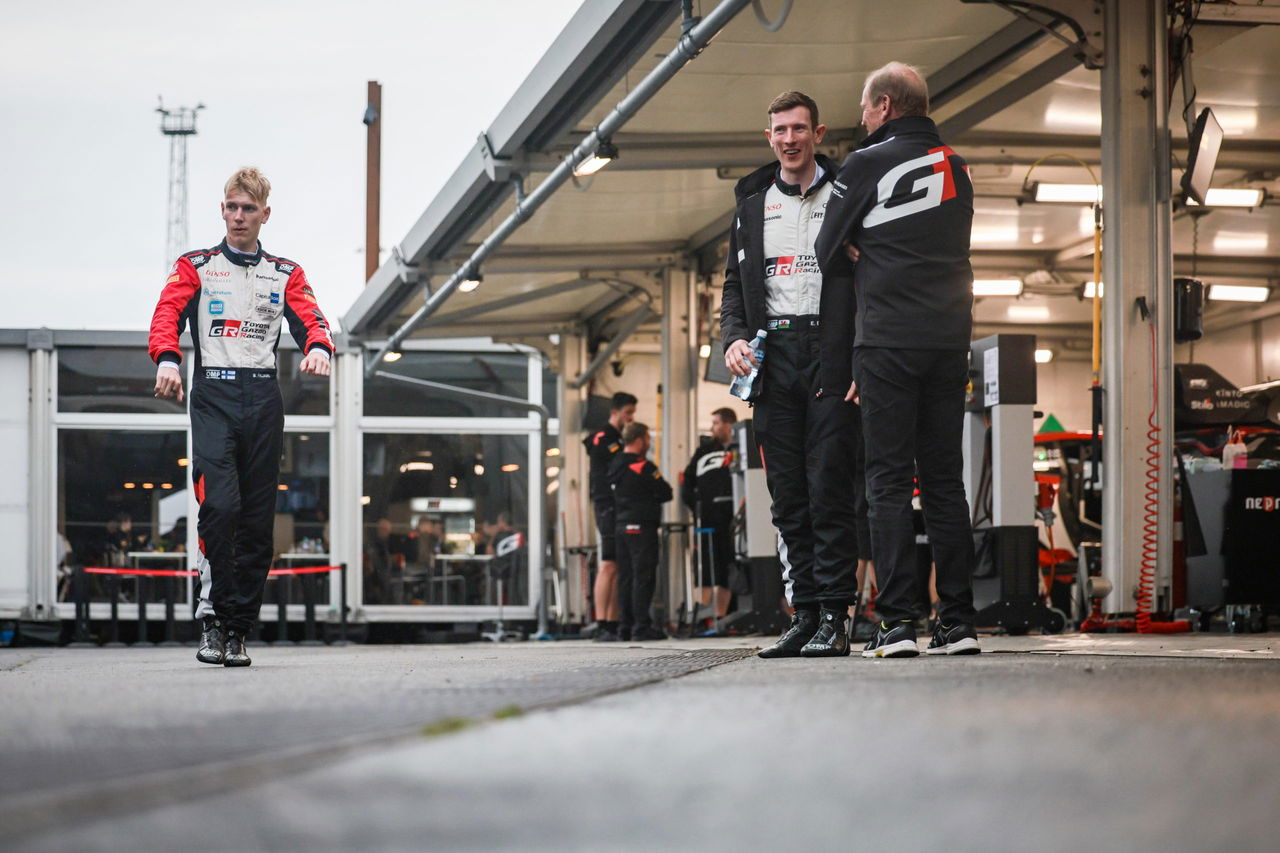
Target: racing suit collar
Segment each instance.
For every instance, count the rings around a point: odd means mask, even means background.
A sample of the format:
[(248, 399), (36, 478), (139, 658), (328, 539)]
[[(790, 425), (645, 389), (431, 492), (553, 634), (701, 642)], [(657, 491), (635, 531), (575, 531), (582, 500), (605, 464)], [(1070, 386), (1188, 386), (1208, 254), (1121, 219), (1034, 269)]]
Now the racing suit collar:
[(787, 183), (781, 176), (781, 167), (779, 166), (774, 178), (774, 184), (783, 194), (802, 198), (808, 196), (825, 182), (830, 174), (824, 167), (822, 163), (818, 162), (814, 165), (816, 169), (814, 179), (807, 189), (802, 189), (800, 185)]
[(858, 148), (863, 148), (883, 142), (887, 139), (902, 133), (925, 132), (937, 135), (937, 127), (933, 120), (926, 116), (903, 116), (886, 122), (873, 133), (869, 135), (858, 144)]
[(229, 246), (225, 238), (220, 245), (223, 255), (234, 264), (241, 266), (256, 266), (263, 254), (263, 251), (260, 240), (257, 244), (255, 253), (244, 253)]
[[(748, 197), (768, 189), (775, 181), (778, 176), (780, 167), (779, 162), (775, 160), (755, 170), (735, 184), (735, 197), (739, 203)], [(838, 169), (838, 165), (824, 154), (818, 153), (816, 157), (817, 163), (824, 174), (817, 178), (809, 190), (810, 193), (827, 181), (832, 179)]]

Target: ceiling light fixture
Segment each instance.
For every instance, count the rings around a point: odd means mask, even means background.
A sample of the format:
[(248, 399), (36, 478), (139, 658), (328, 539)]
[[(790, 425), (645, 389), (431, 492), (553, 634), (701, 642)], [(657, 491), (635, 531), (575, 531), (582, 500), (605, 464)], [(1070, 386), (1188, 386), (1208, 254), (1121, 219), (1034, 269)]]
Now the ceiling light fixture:
[(1051, 362), (1054, 357), (1054, 353), (1052, 349), (1044, 348), (1037, 348), (1034, 353), (1034, 359), (1036, 363), (1043, 364)]
[(1094, 298), (1096, 290), (1097, 296), (1105, 297), (1105, 282), (1099, 286), (1096, 282), (1090, 281), (1084, 282), (1083, 297), (1090, 299)]
[[(1259, 188), (1211, 188), (1206, 195), (1206, 207), (1231, 207), (1252, 208), (1261, 207), (1265, 202), (1267, 197), (1266, 190)], [(1188, 206), (1200, 206), (1194, 199), (1188, 198), (1186, 202)]]
[(1267, 301), (1269, 297), (1269, 288), (1265, 286), (1227, 285), (1212, 284), (1209, 288), (1208, 295), (1209, 300), (1224, 301), (1249, 302), (1259, 303)]
[(398, 361), (402, 358), (402, 353), (398, 351), (388, 351), (383, 358), (384, 362), (391, 363)]
[(1023, 288), (1023, 282), (1019, 279), (997, 279), (995, 280), (974, 280), (973, 285), (973, 295), (978, 296), (1006, 296), (1015, 297), (1021, 295)]
[(699, 347), (699, 358), (709, 358), (711, 353), (711, 346), (708, 344), (704, 344)]
[(483, 281), (483, 275), (477, 270), (469, 273), (459, 285), (458, 290), (463, 293), (469, 293), (477, 289)]
[(587, 177), (595, 174), (619, 156), (618, 150), (609, 139), (602, 139), (599, 143), (594, 154), (580, 162), (573, 171), (575, 177)]
[(1052, 203), (1093, 204), (1102, 202), (1102, 185), (1090, 184), (1065, 184), (1036, 182), (1033, 186), (1032, 196), (1035, 201), (1041, 203)]

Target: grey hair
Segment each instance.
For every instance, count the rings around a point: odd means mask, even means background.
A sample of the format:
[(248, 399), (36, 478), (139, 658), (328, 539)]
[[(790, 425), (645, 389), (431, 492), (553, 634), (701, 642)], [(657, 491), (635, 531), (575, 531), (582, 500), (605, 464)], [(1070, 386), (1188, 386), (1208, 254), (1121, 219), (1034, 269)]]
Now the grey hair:
[(929, 112), (929, 100), (927, 84), (918, 69), (913, 66), (894, 61), (886, 64), (869, 75), (864, 88), (864, 94), (868, 103), (874, 105), (881, 96), (888, 96), (893, 110), (900, 116), (927, 116)]

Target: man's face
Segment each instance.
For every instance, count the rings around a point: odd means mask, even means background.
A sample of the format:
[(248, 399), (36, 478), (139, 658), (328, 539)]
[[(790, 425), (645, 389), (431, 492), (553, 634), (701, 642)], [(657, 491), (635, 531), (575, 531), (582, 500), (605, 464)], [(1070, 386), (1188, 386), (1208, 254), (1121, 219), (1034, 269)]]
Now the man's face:
[(376, 524), (376, 532), (379, 539), (385, 539), (389, 537), (391, 532), (392, 526), (390, 521), (386, 519), (381, 519)]
[(711, 434), (714, 440), (718, 441), (722, 445), (729, 443), (732, 435), (732, 424), (723, 420), (717, 415), (713, 415), (711, 425)]
[(770, 125), (766, 133), (771, 147), (782, 166), (789, 171), (805, 172), (815, 160), (817, 146), (825, 134), (825, 125), (813, 126), (809, 109), (803, 105), (769, 115)]
[(636, 406), (633, 404), (629, 404), (616, 411), (621, 424), (625, 425), (634, 421), (636, 413)]
[(873, 133), (881, 127), (888, 119), (891, 104), (888, 95), (881, 95), (872, 103), (868, 92), (864, 89), (861, 104), (863, 113), (862, 122), (868, 133)]
[(637, 447), (636, 454), (643, 457), (648, 455), (651, 445), (651, 439), (649, 433), (645, 433), (642, 437), (637, 440)]
[(245, 192), (241, 191), (230, 192), (221, 204), (222, 217), (226, 225), (228, 243), (237, 248), (252, 249), (256, 247), (261, 227), (270, 217), (270, 207), (261, 205)]

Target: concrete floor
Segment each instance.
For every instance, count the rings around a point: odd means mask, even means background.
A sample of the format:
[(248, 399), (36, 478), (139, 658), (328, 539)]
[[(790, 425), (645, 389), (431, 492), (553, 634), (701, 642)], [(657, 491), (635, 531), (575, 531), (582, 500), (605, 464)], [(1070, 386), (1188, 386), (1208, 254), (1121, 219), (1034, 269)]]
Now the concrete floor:
[(748, 654), (759, 639), (652, 643), (630, 646), (579, 643), (257, 650), (254, 668), (239, 671), (197, 666), (189, 649), (0, 651), (0, 848), (7, 850), (383, 850), (514, 851), (850, 849), (1237, 851), (1280, 849), (1280, 638), (1204, 635), (1187, 637), (1065, 637), (986, 639), (987, 655), (964, 659), (762, 661)]

